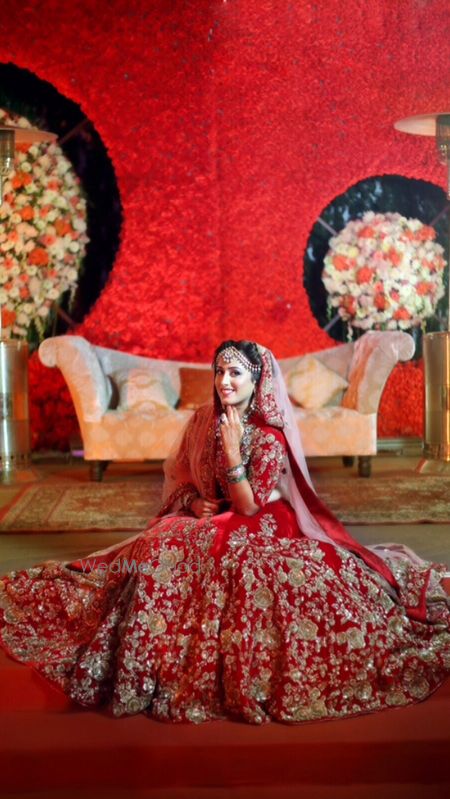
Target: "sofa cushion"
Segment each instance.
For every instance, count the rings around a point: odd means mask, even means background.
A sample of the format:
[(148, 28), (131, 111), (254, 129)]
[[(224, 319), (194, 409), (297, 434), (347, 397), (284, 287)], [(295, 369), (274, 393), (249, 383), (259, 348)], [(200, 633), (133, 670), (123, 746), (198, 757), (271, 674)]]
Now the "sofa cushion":
[(196, 409), (202, 405), (212, 401), (213, 393), (213, 373), (211, 369), (205, 369), (184, 367), (180, 367), (180, 399), (178, 405), (178, 409)]
[(161, 379), (152, 371), (144, 369), (134, 368), (127, 370), (118, 370), (110, 376), (118, 388), (119, 396), (118, 409), (123, 410), (138, 410), (144, 412), (148, 412), (162, 410), (168, 410), (172, 408), (167, 400)]
[(288, 372), (286, 379), (289, 396), (294, 403), (308, 409), (319, 408), (331, 403), (349, 385), (346, 380), (312, 356), (305, 356), (299, 360), (296, 366)]

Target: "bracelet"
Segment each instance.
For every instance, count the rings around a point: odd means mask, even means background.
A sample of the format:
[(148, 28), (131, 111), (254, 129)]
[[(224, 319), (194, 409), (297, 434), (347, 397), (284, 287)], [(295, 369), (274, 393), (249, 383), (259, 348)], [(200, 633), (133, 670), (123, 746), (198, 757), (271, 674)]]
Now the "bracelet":
[(227, 482), (230, 484), (235, 484), (247, 479), (247, 475), (245, 469), (244, 469), (242, 473), (237, 474), (233, 476), (227, 476)]
[(236, 475), (245, 472), (245, 468), (242, 462), (241, 463), (235, 466), (231, 467), (226, 470), (227, 477), (231, 477)]
[(181, 500), (181, 508), (188, 513), (191, 509), (191, 505), (194, 500), (199, 497), (198, 491), (195, 489), (193, 489), (185, 493)]

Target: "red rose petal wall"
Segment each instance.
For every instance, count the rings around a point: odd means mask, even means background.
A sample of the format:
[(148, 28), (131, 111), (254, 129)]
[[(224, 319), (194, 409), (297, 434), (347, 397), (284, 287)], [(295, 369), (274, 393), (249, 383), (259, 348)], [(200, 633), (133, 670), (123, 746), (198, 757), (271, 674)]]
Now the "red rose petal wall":
[[(124, 212), (121, 249), (105, 290), (78, 332), (98, 344), (167, 358), (208, 359), (216, 342), (227, 336), (250, 337), (264, 342), (280, 357), (333, 345), (314, 320), (302, 282), (302, 259), (310, 229), (323, 208), (351, 185), (368, 176), (391, 173), (445, 184), (445, 171), (436, 158), (433, 140), (396, 133), (392, 123), (403, 116), (450, 109), (450, 18), (447, 0), (346, 0), (322, 0), (315, 2), (284, 0), (112, 0), (102, 5), (96, 0), (27, 0), (23, 4), (3, 0), (0, 12), (0, 60), (29, 69), (80, 105), (102, 136), (115, 168)], [(382, 403), (381, 430), (384, 434), (420, 433), (421, 368), (412, 365), (396, 369)], [(414, 385), (414, 415), (402, 426), (395, 398)], [(45, 430), (36, 430), (35, 445), (45, 443)]]

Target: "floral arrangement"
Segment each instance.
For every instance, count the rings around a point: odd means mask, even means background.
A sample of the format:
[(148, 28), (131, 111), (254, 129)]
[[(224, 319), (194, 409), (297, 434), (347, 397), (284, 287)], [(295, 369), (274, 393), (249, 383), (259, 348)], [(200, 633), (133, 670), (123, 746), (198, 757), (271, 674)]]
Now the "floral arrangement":
[(397, 213), (376, 214), (368, 211), (360, 220), (351, 220), (341, 232), (330, 240), (330, 248), (325, 258), (322, 278), (329, 295), (329, 308), (338, 308), (338, 314), (353, 327), (365, 329), (407, 329), (418, 325), (434, 313), (437, 302), (444, 294), (443, 274), (445, 265), (442, 248), (435, 240), (435, 230), (416, 219), (408, 219)]
[[(86, 233), (86, 202), (82, 194), (79, 181), (68, 160), (57, 145), (17, 145), (14, 169), (5, 182), (3, 203), (0, 207), (0, 307), (3, 334), (25, 339), (33, 322), (40, 338), (44, 335), (45, 321), (54, 302), (69, 290), (73, 296), (88, 237)], [(14, 116), (0, 109), (0, 125), (14, 124), (23, 127), (32, 127), (26, 118)]]

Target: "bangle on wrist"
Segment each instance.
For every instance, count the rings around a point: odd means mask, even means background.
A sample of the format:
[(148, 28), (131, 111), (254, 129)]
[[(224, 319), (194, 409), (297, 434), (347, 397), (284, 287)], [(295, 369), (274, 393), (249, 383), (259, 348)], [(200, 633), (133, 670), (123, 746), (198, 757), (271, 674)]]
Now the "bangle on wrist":
[(192, 490), (183, 496), (181, 502), (181, 506), (184, 511), (189, 512), (191, 509), (192, 502), (200, 496), (197, 491)]
[(238, 483), (247, 479), (247, 475), (245, 469), (243, 472), (232, 476), (227, 476), (227, 480), (228, 484), (233, 484)]
[(245, 470), (246, 471), (244, 466), (242, 462), (237, 465), (226, 469), (227, 478), (232, 477), (239, 475), (243, 473), (245, 474)]

